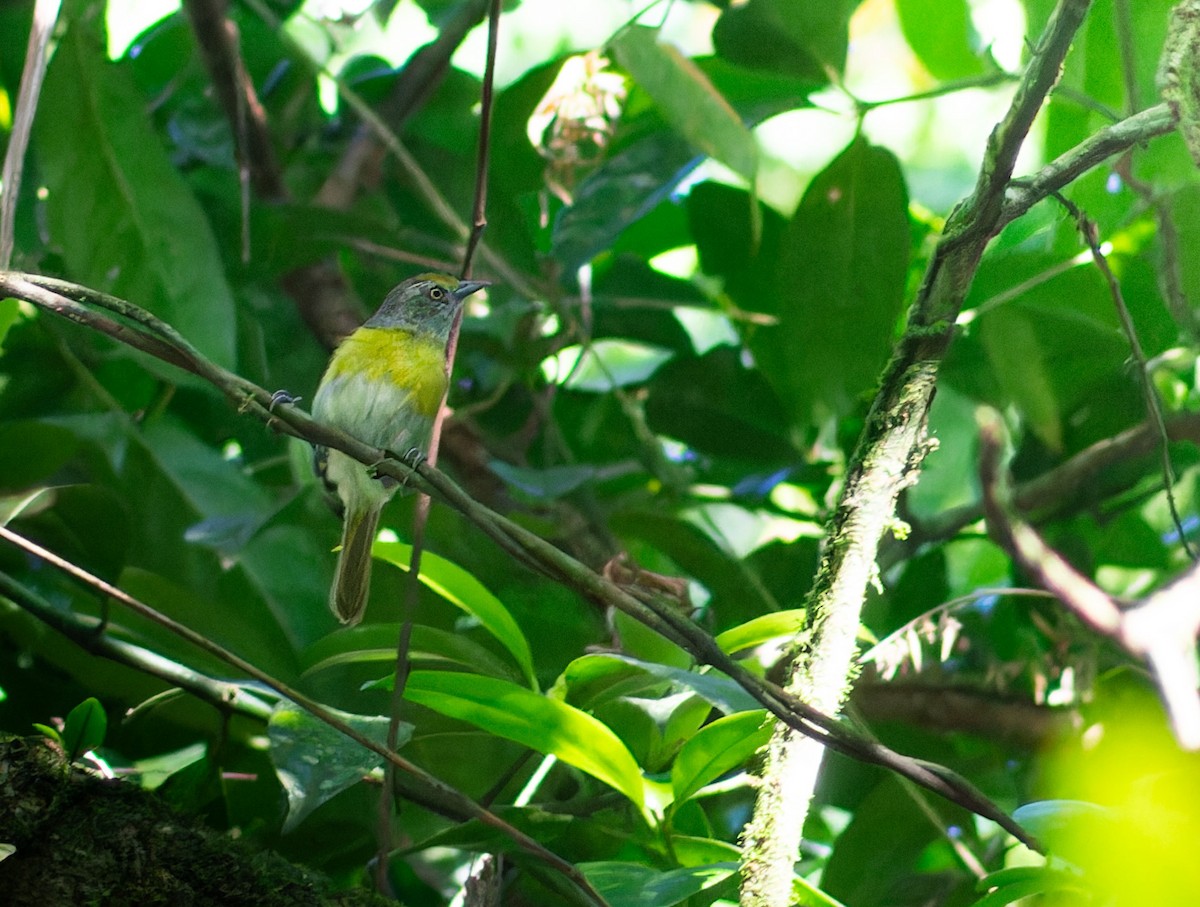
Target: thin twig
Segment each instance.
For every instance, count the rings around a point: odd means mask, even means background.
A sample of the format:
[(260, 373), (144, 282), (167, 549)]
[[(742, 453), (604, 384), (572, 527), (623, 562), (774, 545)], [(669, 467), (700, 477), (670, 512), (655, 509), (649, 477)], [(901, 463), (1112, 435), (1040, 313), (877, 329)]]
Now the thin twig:
[(481, 92), (481, 112), (471, 231), (463, 259), (461, 275), (464, 279), (471, 274), (473, 257), (487, 224), (486, 210), (494, 93), (494, 80), (501, 7), (499, 0), (491, 0), (489, 12), (487, 58)]
[[(419, 575), (431, 500), (426, 493), (418, 498), (413, 519), (413, 535), (409, 570), (405, 579), (404, 608), (397, 644), (387, 737), (387, 748), (394, 750), (398, 745), (402, 721), (404, 694), (411, 670), (410, 645), (420, 591)], [(482, 89), (482, 108), (476, 165), (473, 226), (460, 273), (464, 279), (470, 275), (472, 258), (486, 225), (486, 194), (496, 53), (501, 7), (500, 0), (490, 0), (488, 50)], [(394, 768), (389, 765), (385, 767), (384, 791), (379, 802), (376, 873), (377, 889), (387, 892), (391, 890), (388, 868), (392, 844), (392, 800), (395, 777)], [(436, 465), (447, 408), (445, 397), (440, 402), (433, 423), (427, 457), (431, 465)], [(455, 318), (447, 342), (444, 365), (447, 391), (452, 377), (462, 316), (461, 306)]]
[(1169, 449), (1170, 440), (1157, 391), (1154, 387), (1148, 363), (1118, 281), (1108, 264), (1107, 259), (1099, 242), (1097, 227), (1079, 208), (1059, 193), (1054, 193), (1055, 197), (1071, 215), (1090, 250), (1094, 261), (1103, 276), (1131, 350), (1138, 375), (1138, 379), (1151, 421), (1156, 427), (1160, 440), (1160, 456), (1165, 492), (1169, 509), (1184, 551), (1195, 560), (1196, 555), (1187, 535), (1174, 495), (1175, 475)]
[(10, 268), (15, 245), (15, 220), (25, 158), (40, 93), (47, 67), (47, 50), (61, 4), (61, 0), (37, 0), (34, 9), (24, 65), (2, 172), (0, 176), (0, 270)]
[(853, 98), (856, 108), (862, 113), (887, 106), (931, 100), (962, 91), (984, 88), (991, 88), (1017, 81), (1019, 76), (1001, 70), (941, 83), (927, 90), (906, 95), (870, 101)]

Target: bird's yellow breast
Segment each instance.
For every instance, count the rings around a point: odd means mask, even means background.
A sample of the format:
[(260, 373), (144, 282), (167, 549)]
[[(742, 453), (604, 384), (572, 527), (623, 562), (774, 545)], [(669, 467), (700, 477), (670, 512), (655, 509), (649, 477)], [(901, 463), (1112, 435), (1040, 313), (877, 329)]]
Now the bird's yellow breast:
[(444, 361), (444, 345), (437, 337), (417, 335), (405, 329), (360, 327), (347, 337), (336, 350), (327, 369), (324, 383), (353, 377), (367, 386), (385, 387), (401, 396), (407, 393), (409, 406), (417, 414), (432, 420), (445, 394), (447, 386)]

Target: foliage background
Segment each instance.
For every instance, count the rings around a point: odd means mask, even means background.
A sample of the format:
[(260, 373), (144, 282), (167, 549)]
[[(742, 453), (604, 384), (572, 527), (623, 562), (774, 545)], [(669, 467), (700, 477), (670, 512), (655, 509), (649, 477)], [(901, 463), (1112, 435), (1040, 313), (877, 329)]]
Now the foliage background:
[[(873, 391), (946, 213), (971, 187), (987, 133), (1006, 102), (1025, 36), (1039, 33), (1052, 2), (659, 3), (626, 28), (638, 8), (611, 0), (572, 13), (528, 0), (505, 7), (489, 176), (488, 226), (476, 274), (498, 282), (464, 323), (442, 462), (469, 491), (597, 568), (622, 552), (647, 571), (687, 580), (697, 622), (717, 634), (774, 613), (746, 657), (768, 672), (812, 580), (820, 537)], [(235, 3), (228, 9), (267, 118), (281, 183), (241, 197), (235, 141), (182, 10), (130, 27), (127, 5), (65, 3), (17, 209), (17, 269), (64, 277), (126, 298), (173, 324), (206, 355), (263, 386), (310, 397), (337, 331), (415, 269), (456, 269), (462, 238), (393, 155), (378, 152), (349, 204), (330, 209), (317, 194), (365, 127), (331, 76), (379, 112), (460, 219), (472, 200), (483, 34), (471, 31), (441, 78), (426, 87), (408, 61), (423, 42), (482, 16), (481, 3), (398, 2), (324, 19), (319, 4)], [(1045, 598), (1005, 594), (1025, 581), (974, 517), (952, 518), (977, 500), (975, 407), (1001, 408), (1012, 432), (1014, 481), (1032, 481), (1148, 418), (1110, 294), (1064, 209), (1046, 201), (1006, 228), (983, 259), (939, 383), (930, 426), (940, 445), (901, 507), (910, 532), (883, 545), (879, 588), (865, 605), (863, 674), (851, 706), (889, 746), (957, 769), (1005, 807), (1063, 797), (1098, 803), (1134, 824), (1133, 844), (1116, 862), (1143, 870), (1113, 882), (1108, 847), (1132, 832), (1094, 840), (1084, 893), (1185, 875), (1178, 853), (1154, 845), (1162, 829), (1197, 829), (1182, 786), (1196, 766), (1170, 744), (1147, 675)], [(308, 467), (308, 451), (240, 415), (210, 387), (92, 333), (8, 299), (0, 303), (0, 487), (7, 524), (327, 703), (362, 716), (387, 714), (387, 692), (360, 686), (390, 674), (404, 573), (380, 563), (365, 625), (338, 631), (324, 606), (337, 530)], [(531, 832), (572, 862), (590, 864), (611, 899), (654, 882), (699, 904), (733, 896), (738, 837), (754, 796), (744, 774), (760, 732), (709, 733), (714, 695), (663, 671), (691, 664), (681, 650), (516, 565), (449, 508), (432, 509), (428, 571), (458, 601), (425, 589), (417, 611), (407, 756), (473, 796), (512, 803), (542, 764), (531, 801), (558, 816)], [(116, 717), (102, 753), (209, 820), (353, 885), (373, 848), (375, 787), (357, 783), (289, 827), (261, 715), (230, 715), (81, 649), (11, 602), (0, 613), (0, 727), (19, 734), (95, 694)], [(1066, 194), (1097, 222), (1177, 439), (1170, 449), (1183, 532), (1195, 534), (1195, 249), (1200, 213), (1195, 166), (1174, 134), (1079, 178)], [(996, 828), (910, 790), (884, 772), (831, 756), (805, 833), (810, 845), (797, 872), (826, 896), (848, 904), (972, 903), (977, 872), (1020, 862)], [(1049, 541), (1111, 594), (1136, 598), (1187, 566), (1156, 454), (1141, 449), (1075, 487), (1053, 482), (1025, 504)], [(1156, 102), (1155, 70), (1172, 3), (1095, 2), (1021, 162), (1027, 172), (1114, 120)], [(399, 823), (411, 850), (392, 872), (406, 903), (444, 903), (475, 835), (410, 804)], [(591, 714), (614, 735), (549, 726), (532, 697), (514, 700), (517, 731), (445, 678), (466, 672), (539, 691)], [(42, 562), (1, 546), (0, 569), (67, 616), (100, 614), (105, 604)], [(565, 59), (600, 48), (612, 62), (606, 80), (562, 97), (540, 154), (529, 129)], [(106, 633), (218, 678), (230, 671), (153, 624), (113, 609)], [(31, 5), (0, 6), (0, 81), (11, 108), (20, 78)], [(567, 762), (541, 764), (524, 745), (562, 755), (559, 734), (616, 762), (607, 785)], [(645, 815), (614, 790), (643, 790), (642, 773), (679, 799)], [(511, 902), (555, 902), (536, 876), (516, 872)], [(413, 498), (392, 504), (384, 525), (409, 538)], [(709, 764), (683, 785), (684, 752)], [(345, 281), (313, 302), (318, 274)]]

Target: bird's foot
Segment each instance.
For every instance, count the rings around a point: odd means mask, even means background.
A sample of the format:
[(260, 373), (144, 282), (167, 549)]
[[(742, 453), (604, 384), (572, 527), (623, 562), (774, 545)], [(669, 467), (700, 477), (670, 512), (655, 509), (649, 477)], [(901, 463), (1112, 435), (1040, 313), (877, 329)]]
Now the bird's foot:
[(281, 389), (274, 392), (271, 397), (270, 406), (272, 409), (276, 406), (282, 404), (295, 404), (302, 400), (302, 397), (293, 395), (286, 390)]

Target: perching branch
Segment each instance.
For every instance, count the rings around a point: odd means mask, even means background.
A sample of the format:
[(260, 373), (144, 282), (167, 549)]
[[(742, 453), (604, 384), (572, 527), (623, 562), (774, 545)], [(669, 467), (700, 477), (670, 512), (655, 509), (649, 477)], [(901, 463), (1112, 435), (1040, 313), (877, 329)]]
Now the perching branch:
[[(315, 444), (336, 449), (453, 507), (519, 562), (597, 602), (623, 611), (687, 650), (698, 662), (712, 666), (730, 677), (787, 726), (853, 758), (884, 766), (984, 817), (989, 818), (1035, 849), (1038, 843), (999, 808), (960, 777), (942, 767), (908, 757), (869, 740), (776, 685), (757, 676), (719, 648), (711, 636), (671, 604), (660, 604), (648, 596), (646, 601), (588, 568), (534, 533), (475, 501), (444, 474), (424, 463), (412, 469), (390, 452), (378, 450), (312, 418), (291, 404), (274, 404), (271, 393), (217, 366), (185, 347), (165, 359), (213, 383), (241, 410), (286, 433)], [(42, 278), (0, 273), (0, 291), (39, 304), (114, 337), (111, 319), (44, 287)], [(159, 337), (174, 332), (147, 313), (137, 322), (153, 333), (149, 345), (136, 340), (131, 344), (152, 354)], [(55, 281), (56, 288), (82, 298), (103, 298), (112, 309), (114, 298)], [(305, 702), (285, 693), (303, 708)], [(372, 752), (386, 749), (372, 743)], [(138, 339), (147, 336), (135, 330)]]

